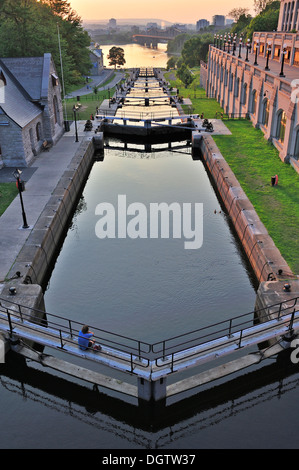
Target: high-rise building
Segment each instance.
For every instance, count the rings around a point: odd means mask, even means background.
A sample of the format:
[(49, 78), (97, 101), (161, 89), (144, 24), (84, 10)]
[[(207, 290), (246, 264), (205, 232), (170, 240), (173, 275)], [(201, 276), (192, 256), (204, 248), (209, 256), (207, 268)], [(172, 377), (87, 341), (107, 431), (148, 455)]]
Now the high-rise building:
[(221, 15), (214, 15), (213, 18), (213, 25), (216, 26), (225, 26), (225, 16)]
[(209, 26), (210, 24), (211, 23), (207, 20), (205, 19), (201, 19), (197, 21), (196, 26), (196, 30), (199, 31), (202, 29), (203, 29)]

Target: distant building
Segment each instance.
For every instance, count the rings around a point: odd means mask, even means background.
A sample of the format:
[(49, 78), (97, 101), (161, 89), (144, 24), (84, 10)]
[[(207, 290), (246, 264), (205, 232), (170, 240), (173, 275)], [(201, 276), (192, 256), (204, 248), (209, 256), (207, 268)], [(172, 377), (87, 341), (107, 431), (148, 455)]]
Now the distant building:
[(98, 47), (93, 47), (91, 48), (90, 49), (90, 58), (92, 65), (92, 67), (89, 73), (92, 76), (96, 76), (100, 75), (103, 71), (104, 67), (103, 58), (103, 54), (102, 50)]
[(117, 27), (117, 23), (116, 19), (112, 18), (109, 20), (108, 27), (110, 29), (115, 30)]
[(215, 15), (213, 16), (213, 20), (212, 22), (214, 26), (218, 26), (220, 27), (225, 26), (225, 16), (221, 15)]
[(64, 126), (60, 84), (51, 54), (44, 54), (44, 57), (8, 58), (0, 59), (0, 166), (15, 167), (25, 167), (42, 151), (44, 142), (55, 144), (64, 133)]
[(200, 30), (205, 28), (209, 26), (210, 24), (211, 23), (207, 20), (205, 19), (201, 19), (197, 21), (196, 26), (196, 31), (200, 31)]

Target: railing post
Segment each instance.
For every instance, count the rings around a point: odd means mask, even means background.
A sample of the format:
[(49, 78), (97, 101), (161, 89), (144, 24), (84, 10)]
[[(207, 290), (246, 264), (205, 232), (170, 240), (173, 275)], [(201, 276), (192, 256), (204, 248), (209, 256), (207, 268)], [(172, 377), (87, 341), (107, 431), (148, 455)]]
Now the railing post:
[(240, 336), (238, 348), (241, 348), (241, 344), (242, 340), (243, 330), (240, 331)]

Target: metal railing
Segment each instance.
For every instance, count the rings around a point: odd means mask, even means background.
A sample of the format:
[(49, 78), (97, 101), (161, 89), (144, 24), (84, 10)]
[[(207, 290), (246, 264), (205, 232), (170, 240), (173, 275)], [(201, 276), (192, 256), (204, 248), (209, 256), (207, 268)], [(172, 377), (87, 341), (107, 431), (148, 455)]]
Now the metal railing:
[[(17, 336), (22, 336), (18, 327), (23, 327), (24, 335), (28, 340), (28, 333), (38, 345), (38, 334), (35, 339), (35, 332), (48, 338), (49, 342), (58, 348), (70, 353), (75, 348), (79, 349), (78, 342), (78, 336), (83, 324), (73, 320), (16, 303), (11, 301), (0, 299), (0, 323), (4, 318), (8, 324), (7, 330), (12, 337), (16, 334), (16, 327), (18, 329)], [(133, 373), (134, 367), (138, 362), (138, 367), (148, 367), (149, 363), (148, 355), (151, 350), (151, 345), (145, 342), (95, 327), (90, 326), (90, 330), (95, 334), (92, 339), (96, 344), (100, 344), (102, 348), (101, 353), (109, 355), (110, 358), (127, 362), (130, 369)], [(91, 352), (93, 348), (88, 348)]]
[[(254, 336), (260, 335), (254, 343), (262, 342), (265, 335), (275, 338), (277, 326), (282, 325), (285, 332), (292, 331), (294, 322), (299, 316), (299, 296), (259, 310), (255, 310), (238, 316), (151, 344), (143, 341), (94, 327), (90, 327), (94, 334), (93, 339), (102, 346), (101, 354), (107, 354), (116, 360), (126, 361), (131, 372), (134, 372), (135, 366), (146, 368), (155, 366), (159, 368), (168, 367), (173, 371), (175, 363), (189, 360), (196, 356), (208, 354), (221, 344), (228, 348), (233, 344), (235, 350), (240, 349)], [(13, 337), (17, 327), (22, 326), (27, 332), (31, 331), (34, 338), (34, 331), (42, 332), (50, 341), (57, 342), (57, 347), (68, 352), (67, 346), (78, 347), (77, 337), (82, 326), (79, 322), (60, 316), (32, 308), (4, 299), (0, 299), (0, 319), (8, 324), (7, 331)], [(22, 336), (18, 328), (17, 336)], [(295, 324), (298, 330), (299, 325)]]

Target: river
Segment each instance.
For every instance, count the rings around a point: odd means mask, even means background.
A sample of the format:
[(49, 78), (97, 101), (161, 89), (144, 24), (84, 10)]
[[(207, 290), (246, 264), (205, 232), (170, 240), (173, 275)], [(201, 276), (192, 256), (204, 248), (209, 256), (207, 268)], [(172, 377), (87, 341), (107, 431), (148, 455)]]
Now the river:
[[(256, 292), (254, 278), (201, 161), (193, 160), (188, 146), (171, 150), (161, 144), (148, 153), (133, 145), (124, 146), (110, 139), (111, 148), (105, 149), (104, 160), (95, 162), (51, 276), (45, 295), (46, 310), (95, 326), (146, 341), (153, 342), (253, 310)], [(50, 371), (35, 363), (28, 363), (26, 368), (12, 357), (1, 368), (1, 449), (99, 449), (102, 454), (116, 449), (129, 450), (133, 455), (135, 450), (167, 452), (190, 449), (195, 453), (202, 449), (296, 448), (299, 372), (287, 357), (271, 360), (211, 385), (185, 394), (183, 400), (170, 402), (165, 409), (147, 407), (137, 408), (133, 399), (121, 400), (117, 394), (104, 390), (94, 390), (91, 385)], [(116, 238), (99, 239), (94, 229), (99, 218), (96, 214), (97, 205), (104, 202), (116, 207), (119, 195), (126, 195), (127, 204), (138, 203), (146, 207), (155, 202), (203, 204), (203, 244), (196, 250), (186, 250), (183, 238), (150, 239)]]

